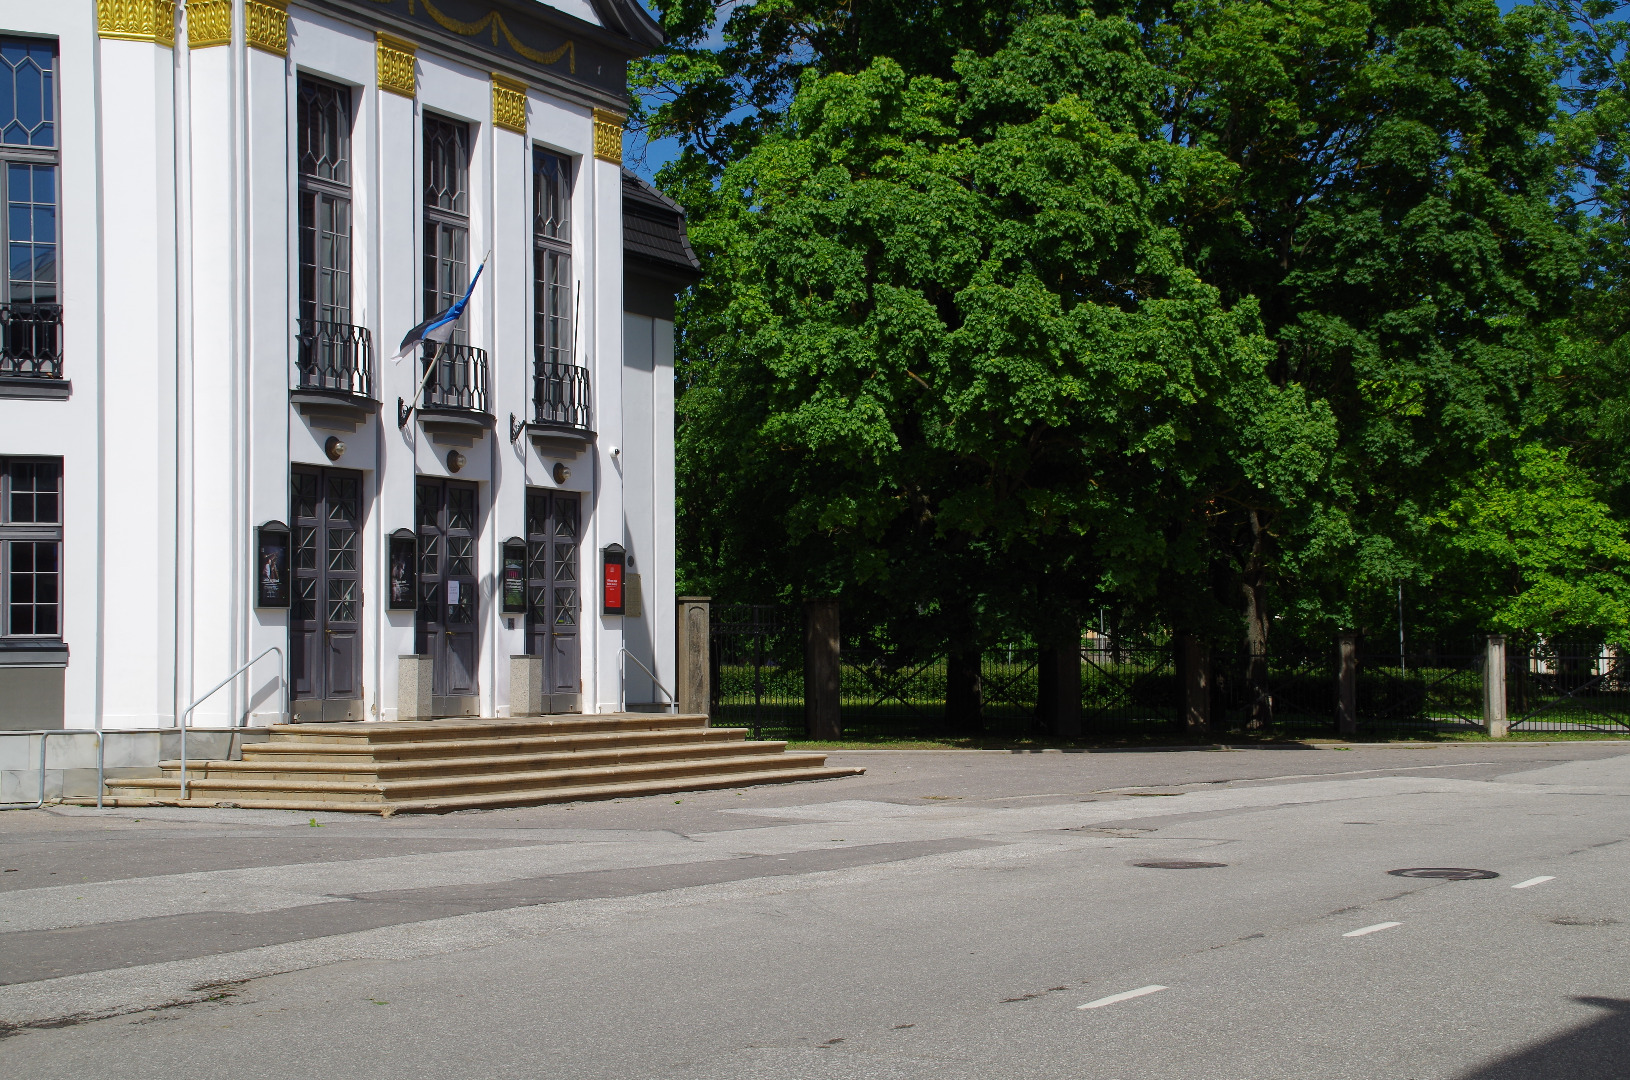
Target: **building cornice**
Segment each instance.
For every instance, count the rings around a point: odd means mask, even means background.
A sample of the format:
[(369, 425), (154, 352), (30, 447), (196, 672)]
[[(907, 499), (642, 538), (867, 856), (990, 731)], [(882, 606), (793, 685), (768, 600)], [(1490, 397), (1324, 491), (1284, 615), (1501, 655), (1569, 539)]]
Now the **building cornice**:
[(175, 37), (175, 3), (171, 0), (98, 0), (98, 34), (103, 38), (148, 42), (173, 48)]
[(621, 111), (627, 111), (627, 61), (650, 52), (652, 45), (589, 23), (531, 0), (291, 0), (292, 8), (306, 8), (328, 17), (412, 44), (420, 52), (431, 53), (538, 88), (564, 100)]

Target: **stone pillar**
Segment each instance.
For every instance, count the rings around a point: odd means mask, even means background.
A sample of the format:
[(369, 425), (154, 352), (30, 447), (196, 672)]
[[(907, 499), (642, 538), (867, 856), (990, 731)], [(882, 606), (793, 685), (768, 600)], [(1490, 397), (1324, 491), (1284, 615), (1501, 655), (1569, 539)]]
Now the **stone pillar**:
[(710, 597), (678, 597), (676, 651), (678, 713), (710, 715), (711, 696), (710, 629)]
[(805, 601), (805, 720), (808, 737), (821, 740), (835, 740), (841, 738), (839, 605), (836, 599)]
[(1209, 734), (1212, 678), (1209, 647), (1197, 634), (1185, 633), (1181, 637), (1181, 650), (1183, 728), (1187, 735), (1204, 737)]
[(1495, 634), (1487, 636), (1485, 662), (1483, 676), (1484, 696), (1483, 717), (1489, 736), (1493, 738), (1505, 738), (1509, 733), (1506, 687), (1506, 643), (1504, 635)]
[(1080, 702), (1081, 692), (1081, 653), (1078, 637), (1075, 643), (1040, 647), (1038, 659), (1038, 715), (1045, 728), (1058, 738), (1073, 739), (1082, 735)]
[(528, 655), (510, 655), (509, 689), (510, 715), (514, 717), (545, 715), (550, 711), (550, 701), (545, 684), (545, 657)]
[(1358, 658), (1357, 653), (1357, 635), (1351, 631), (1338, 633), (1339, 677), (1337, 710), (1338, 734), (1345, 736), (1357, 735), (1357, 708), (1356, 701)]
[(398, 702), (397, 719), (402, 720), (425, 720), (433, 718), (432, 690), (433, 657), (426, 655), (401, 655), (399, 659)]

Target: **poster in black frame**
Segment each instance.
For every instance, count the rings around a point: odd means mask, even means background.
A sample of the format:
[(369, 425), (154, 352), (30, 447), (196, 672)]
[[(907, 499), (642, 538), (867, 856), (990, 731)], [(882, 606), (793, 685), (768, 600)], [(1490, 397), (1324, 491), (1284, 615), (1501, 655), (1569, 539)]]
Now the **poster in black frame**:
[(527, 586), (526, 563), (527, 548), (525, 542), (516, 536), (503, 543), (501, 580), (502, 600), (502, 613), (507, 614), (523, 614), (526, 610), (526, 592)]
[(255, 607), (265, 609), (288, 609), (290, 605), (290, 570), (289, 553), (290, 533), (288, 527), (279, 521), (268, 521), (257, 528), (256, 589)]
[(417, 537), (410, 529), (398, 529), (389, 537), (389, 589), (388, 610), (414, 610), (417, 606), (417, 572), (418, 566)]

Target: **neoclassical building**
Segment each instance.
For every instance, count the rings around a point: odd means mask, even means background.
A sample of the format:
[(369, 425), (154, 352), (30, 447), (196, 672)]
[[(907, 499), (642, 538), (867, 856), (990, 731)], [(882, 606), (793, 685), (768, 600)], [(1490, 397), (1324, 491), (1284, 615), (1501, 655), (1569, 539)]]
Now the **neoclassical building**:
[[(195, 726), (268, 723), (281, 709), (278, 675), (286, 676), (294, 716), (309, 721), (612, 711), (664, 700), (674, 673), (673, 302), (697, 271), (679, 208), (621, 167), (627, 62), (661, 44), (661, 32), (635, 0), (0, 0), (0, 174), (9, 275), (0, 326), (0, 727), (167, 727), (195, 699), (249, 661), (255, 664), (196, 709)], [(469, 293), (469, 305), (448, 338), (395, 355), (406, 332)]]

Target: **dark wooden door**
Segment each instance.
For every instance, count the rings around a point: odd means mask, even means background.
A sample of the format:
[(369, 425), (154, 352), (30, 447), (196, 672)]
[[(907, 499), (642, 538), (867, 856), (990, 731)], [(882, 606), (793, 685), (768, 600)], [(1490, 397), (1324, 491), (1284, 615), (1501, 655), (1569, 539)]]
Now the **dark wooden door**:
[(421, 479), (416, 486), (416, 506), (420, 551), (420, 599), (416, 620), (416, 653), (433, 656), (433, 695), (443, 697), (461, 697), (477, 695), (479, 604), (477, 567), (478, 510), (476, 485), (459, 482)]
[[(304, 719), (360, 719), (362, 653), (361, 474), (349, 471), (296, 467), (291, 473), (291, 522), (293, 530), (293, 594), (289, 621), (291, 680), (297, 715)], [(299, 701), (330, 704), (300, 706)]]
[(547, 691), (554, 697), (578, 695), (581, 690), (579, 620), (580, 604), (578, 552), (579, 506), (577, 495), (533, 489), (528, 492), (528, 638), (530, 654), (546, 657), (545, 676)]

